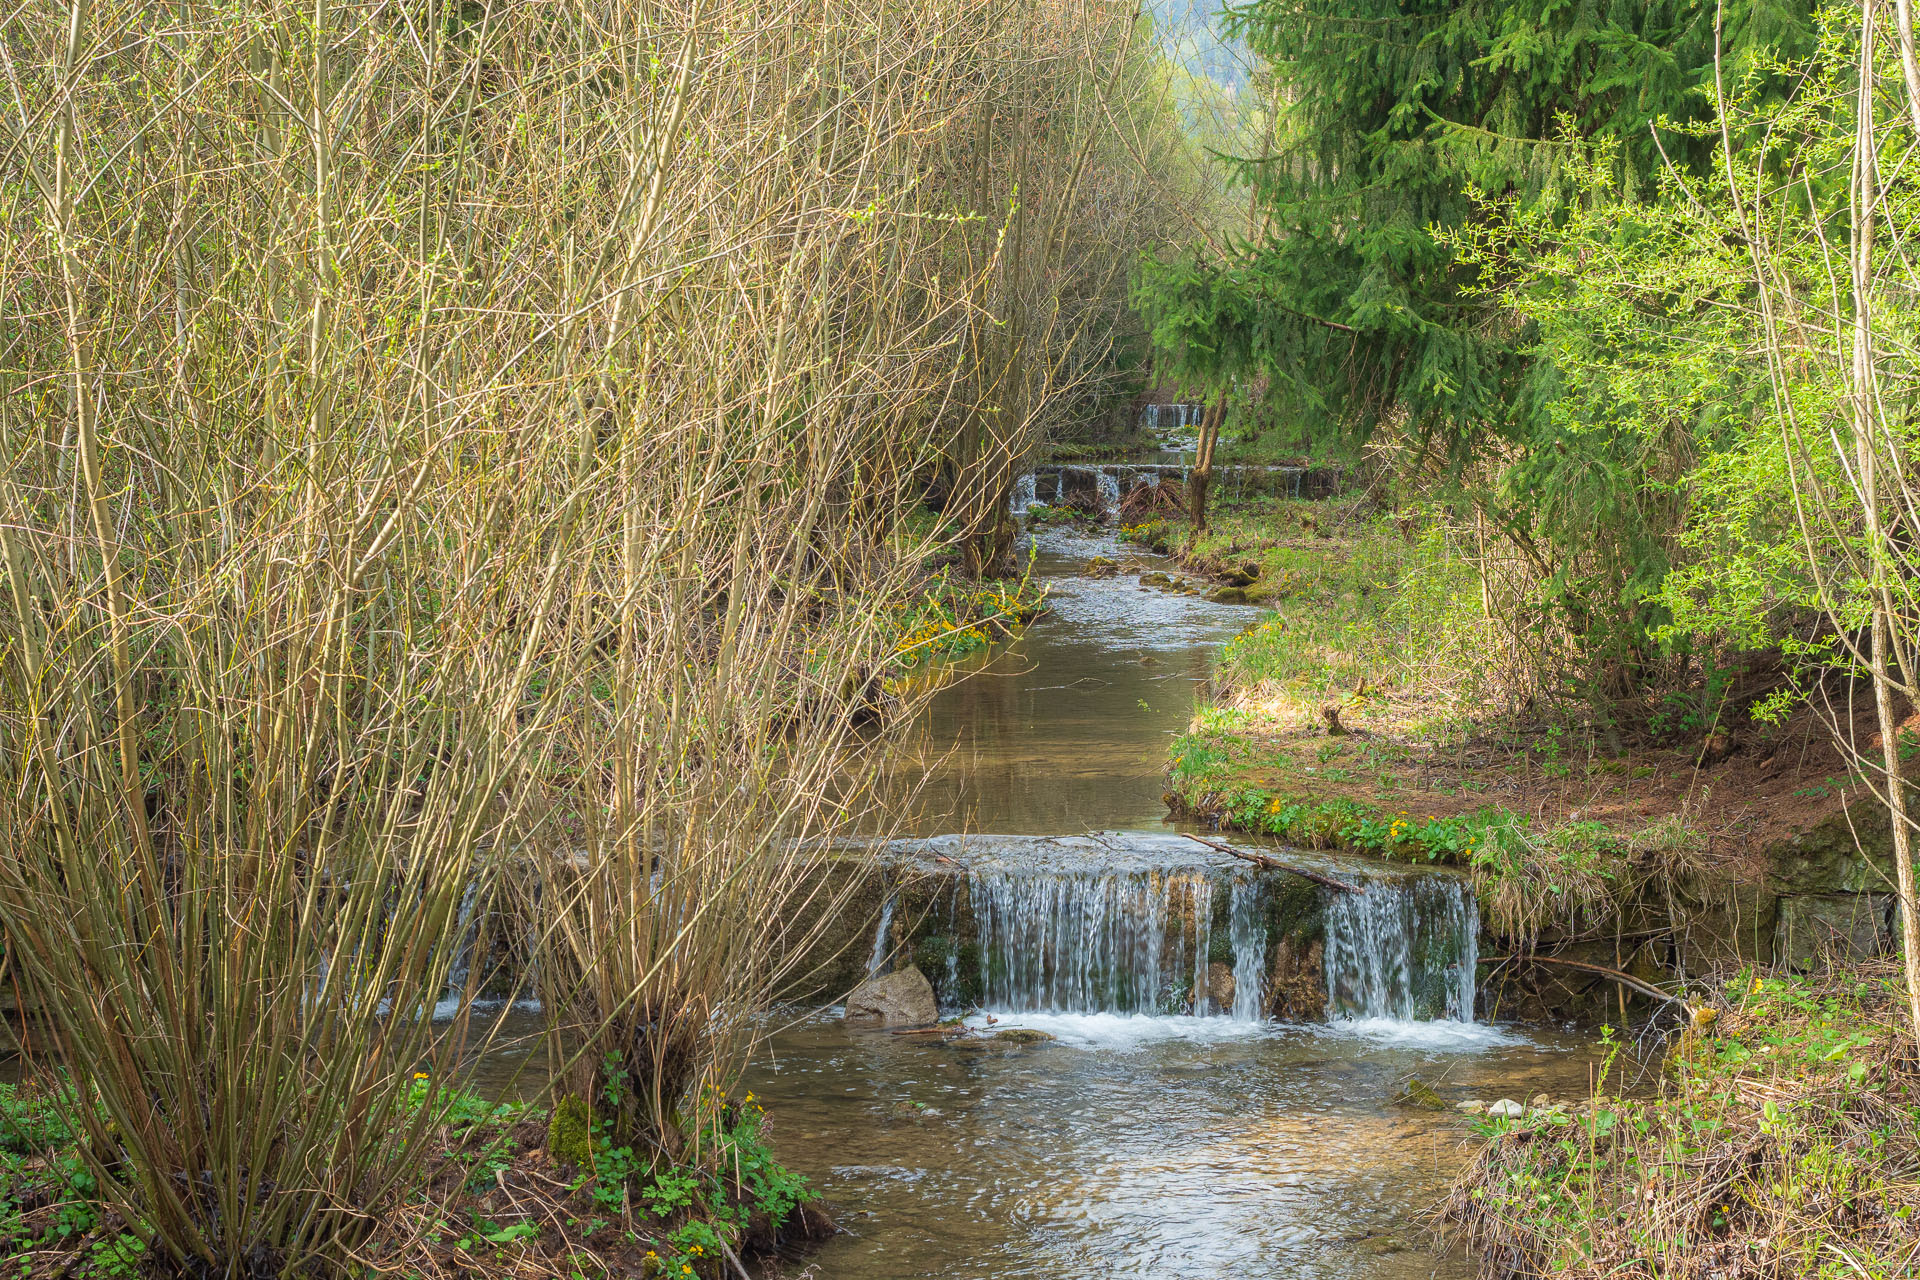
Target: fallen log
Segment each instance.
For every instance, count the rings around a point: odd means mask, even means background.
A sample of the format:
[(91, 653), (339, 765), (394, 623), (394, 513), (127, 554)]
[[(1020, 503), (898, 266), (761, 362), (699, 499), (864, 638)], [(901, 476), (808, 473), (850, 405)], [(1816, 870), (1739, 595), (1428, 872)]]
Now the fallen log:
[(1286, 871), (1328, 888), (1346, 892), (1362, 892), (1360, 887), (1323, 874), (1294, 865), (1266, 854), (1245, 850), (1191, 833), (1181, 833), (1188, 838), (1220, 852), (1226, 853), (1264, 868)]

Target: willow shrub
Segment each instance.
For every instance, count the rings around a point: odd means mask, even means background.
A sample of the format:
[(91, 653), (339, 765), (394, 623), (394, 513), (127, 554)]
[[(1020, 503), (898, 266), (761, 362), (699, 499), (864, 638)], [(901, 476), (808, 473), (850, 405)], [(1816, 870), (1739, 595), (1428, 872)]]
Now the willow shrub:
[[(0, 188), (0, 437), (6, 590), (0, 594), (0, 926), (77, 1086), (73, 1111), (106, 1196), (163, 1259), (201, 1275), (346, 1268), (423, 1157), (436, 1109), (403, 1105), (416, 1068), (453, 1081), (460, 1028), (427, 1021), (495, 881), (532, 882), (533, 952), (563, 1072), (611, 1129), (661, 1159), (698, 1161), (703, 1119), (753, 1043), (753, 1013), (837, 898), (825, 836), (855, 828), (876, 805), (887, 740), (874, 732), (894, 607), (921, 548), (903, 513), (963, 378), (983, 296), (1008, 320), (1030, 294), (982, 292), (997, 252), (963, 181), (1000, 159), (995, 72), (1010, 48), (1044, 31), (1072, 85), (1085, 84), (1080, 21), (1130, 24), (1131, 12), (937, 1), (783, 8), (742, 0), (646, 4), (58, 4), (35, 0), (9, 16), (10, 136)], [(1090, 154), (1062, 124), (1060, 155)]]

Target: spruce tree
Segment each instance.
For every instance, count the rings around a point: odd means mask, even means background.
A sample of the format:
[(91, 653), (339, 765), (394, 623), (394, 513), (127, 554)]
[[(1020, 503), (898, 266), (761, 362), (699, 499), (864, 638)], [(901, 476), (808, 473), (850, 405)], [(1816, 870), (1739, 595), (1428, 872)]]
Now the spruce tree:
[[(1538, 353), (1532, 329), (1502, 303), (1499, 264), (1464, 260), (1456, 245), (1488, 219), (1584, 197), (1577, 180), (1599, 156), (1612, 168), (1610, 198), (1652, 198), (1662, 165), (1685, 172), (1711, 163), (1713, 139), (1696, 127), (1710, 118), (1717, 49), (1723, 77), (1742, 79), (1763, 51), (1796, 50), (1808, 40), (1809, 12), (1802, 0), (1730, 0), (1722, 12), (1693, 0), (1253, 0), (1228, 18), (1264, 63), (1276, 106), (1275, 143), (1266, 155), (1225, 159), (1251, 187), (1260, 230), (1218, 258), (1164, 257), (1146, 262), (1136, 294), (1164, 368), (1196, 384), (1262, 381), (1264, 412), (1318, 440), (1356, 450), (1386, 424), (1426, 464), (1478, 491), (1465, 495), (1535, 565), (1567, 625), (1596, 649), (1637, 649), (1654, 620), (1621, 576), (1659, 571), (1658, 537), (1634, 525), (1636, 469), (1607, 454), (1610, 437), (1569, 424), (1550, 357)], [(1569, 581), (1555, 542), (1591, 548), (1594, 518), (1616, 522), (1614, 567)], [(1502, 458), (1498, 486), (1468, 469), (1490, 454)]]

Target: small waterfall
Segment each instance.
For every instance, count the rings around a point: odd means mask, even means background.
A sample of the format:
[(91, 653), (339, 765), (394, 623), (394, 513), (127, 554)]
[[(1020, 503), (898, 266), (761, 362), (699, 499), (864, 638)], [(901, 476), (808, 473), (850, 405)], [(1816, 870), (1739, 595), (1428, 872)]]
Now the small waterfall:
[(1473, 1019), (1478, 926), (1477, 904), (1468, 882), (1451, 876), (1425, 875), (1403, 880), (1370, 882), (1360, 892), (1335, 894), (1327, 906), (1324, 972), (1332, 1017), (1408, 1020), (1443, 1017), (1470, 1023)]
[(1016, 479), (1010, 503), (1010, 512), (1015, 515), (1024, 515), (1036, 499), (1037, 482), (1035, 477), (1031, 472), (1020, 476)]
[(1097, 473), (1097, 490), (1100, 503), (1103, 509), (1112, 509), (1118, 506), (1120, 496), (1118, 477), (1107, 471), (1103, 470)]
[(1259, 883), (1249, 878), (1235, 878), (1230, 887), (1229, 916), (1229, 937), (1233, 955), (1234, 991), (1232, 1017), (1244, 1021), (1261, 1020), (1265, 1015), (1265, 981), (1268, 938), (1264, 910), (1266, 903)]
[(1210, 985), (1208, 980), (1211, 954), (1211, 937), (1213, 885), (1210, 879), (1198, 878), (1192, 885), (1192, 915), (1195, 933), (1192, 955), (1193, 975), (1190, 988), (1192, 995), (1192, 1012), (1201, 1016), (1211, 1011)]
[(897, 891), (889, 891), (884, 901), (879, 919), (867, 968), (867, 976), (871, 978), (879, 975), (889, 953), (889, 936), (897, 899)]
[(459, 939), (458, 949), (450, 965), (445, 993), (435, 1011), (435, 1017), (451, 1016), (465, 998), (465, 993), (478, 940), (479, 921), (474, 918), (479, 886), (477, 882), (468, 884), (463, 893), (456, 917), (456, 932)]
[(1213, 893), (1212, 879), (1203, 871), (1189, 869), (1097, 874), (1023, 874), (976, 870), (969, 875), (969, 890), (978, 927), (985, 1006), (1006, 1011), (1158, 1013), (1181, 1009), (1193, 991), (1205, 998)]

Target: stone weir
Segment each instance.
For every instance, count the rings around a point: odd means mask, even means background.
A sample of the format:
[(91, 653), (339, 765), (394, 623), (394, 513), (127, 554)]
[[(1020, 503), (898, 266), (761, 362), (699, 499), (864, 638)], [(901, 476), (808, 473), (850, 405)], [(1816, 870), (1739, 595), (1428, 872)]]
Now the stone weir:
[[(1058, 503), (1078, 493), (1098, 497), (1103, 505), (1113, 505), (1138, 484), (1157, 484), (1166, 479), (1183, 481), (1190, 469), (1186, 464), (1131, 463), (1085, 464), (1042, 463), (1018, 479), (1013, 500), (1016, 511), (1034, 503)], [(1347, 488), (1348, 475), (1335, 467), (1222, 465), (1213, 471), (1214, 492), (1227, 495), (1272, 494), (1301, 499), (1324, 499), (1337, 496)]]
[(808, 922), (809, 944), (786, 994), (795, 999), (834, 1000), (870, 976), (911, 965), (928, 977), (943, 1010), (1188, 1013), (1309, 1021), (1331, 1018), (1472, 1019), (1478, 918), (1470, 883), (1451, 872), (1290, 849), (1269, 851), (1294, 869), (1260, 866), (1180, 835), (1098, 831), (1083, 836), (951, 836), (889, 842), (875, 850), (850, 847), (824, 873), (840, 881), (828, 896), (841, 903), (831, 919)]

